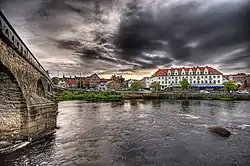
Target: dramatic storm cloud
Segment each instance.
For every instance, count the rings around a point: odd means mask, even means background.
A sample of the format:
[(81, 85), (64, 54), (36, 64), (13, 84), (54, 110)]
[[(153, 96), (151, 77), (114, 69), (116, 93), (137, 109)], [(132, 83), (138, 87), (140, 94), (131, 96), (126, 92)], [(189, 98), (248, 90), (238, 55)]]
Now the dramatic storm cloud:
[(148, 76), (158, 67), (176, 65), (182, 66), (187, 65), (211, 65), (219, 69), (223, 72), (250, 72), (250, 5), (248, 0), (130, 0), (0, 0), (1, 9), (28, 46), (46, 68), (54, 75), (59, 71), (66, 74), (77, 74), (81, 71), (84, 74), (89, 74), (95, 72), (108, 76), (114, 72), (120, 73), (129, 76)]

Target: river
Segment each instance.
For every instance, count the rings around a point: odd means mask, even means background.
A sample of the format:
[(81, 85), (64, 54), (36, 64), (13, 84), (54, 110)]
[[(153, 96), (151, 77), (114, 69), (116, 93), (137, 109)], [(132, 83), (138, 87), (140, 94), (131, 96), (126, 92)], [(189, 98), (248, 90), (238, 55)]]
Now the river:
[[(197, 165), (202, 166), (250, 166), (250, 101), (236, 101), (232, 102), (220, 101), (127, 101), (123, 103), (87, 103), (79, 101), (67, 101), (59, 103), (58, 127), (53, 140), (38, 144), (10, 154), (0, 156), (0, 166), (108, 166), (112, 165), (117, 166), (193, 166)], [(222, 138), (212, 134), (205, 127), (216, 124), (223, 125), (232, 132), (231, 138)]]

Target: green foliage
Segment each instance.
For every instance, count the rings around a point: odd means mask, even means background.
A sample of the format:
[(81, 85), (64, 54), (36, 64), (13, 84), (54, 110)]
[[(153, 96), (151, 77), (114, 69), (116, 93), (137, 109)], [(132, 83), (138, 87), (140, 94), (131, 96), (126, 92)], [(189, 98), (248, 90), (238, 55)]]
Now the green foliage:
[(121, 95), (119, 93), (115, 92), (108, 92), (110, 91), (104, 92), (87, 92), (67, 91), (63, 91), (59, 96), (59, 100), (78, 100), (95, 101), (117, 101), (121, 100)]
[(229, 82), (225, 82), (224, 85), (224, 90), (229, 92), (232, 91), (236, 91), (237, 89), (237, 85), (236, 85), (231, 81), (227, 81)]
[(180, 85), (182, 89), (188, 89), (190, 86), (190, 84), (189, 84), (187, 79), (184, 79), (180, 81)]
[(162, 88), (161, 87), (159, 83), (155, 81), (156, 82), (152, 82), (150, 86), (152, 89), (152, 90), (157, 92), (158, 91)]
[(59, 79), (58, 77), (54, 77), (53, 76), (52, 81), (55, 85), (58, 85)]
[(79, 81), (77, 84), (77, 88), (80, 88), (81, 89), (85, 87), (83, 81)]
[(142, 88), (141, 84), (137, 81), (136, 81), (132, 83), (131, 86), (131, 90), (133, 91), (137, 91)]

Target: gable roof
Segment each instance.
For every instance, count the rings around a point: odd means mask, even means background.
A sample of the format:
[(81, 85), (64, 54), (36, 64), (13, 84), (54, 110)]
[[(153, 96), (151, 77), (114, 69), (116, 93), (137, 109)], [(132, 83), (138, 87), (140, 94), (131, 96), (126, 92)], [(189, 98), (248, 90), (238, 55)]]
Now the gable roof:
[(222, 73), (217, 70), (213, 68), (208, 66), (204, 67), (200, 67), (199, 66), (195, 67), (186, 67), (172, 68), (174, 67), (170, 68), (162, 69), (161, 68), (156, 71), (152, 76), (152, 77), (157, 76), (164, 76), (168, 75), (169, 70), (172, 74), (176, 69), (179, 73), (180, 72), (184, 69), (187, 73), (191, 68), (194, 72), (195, 71), (199, 69), (201, 71), (205, 71), (203, 70), (207, 69), (209, 73), (214, 74), (218, 74), (223, 75)]

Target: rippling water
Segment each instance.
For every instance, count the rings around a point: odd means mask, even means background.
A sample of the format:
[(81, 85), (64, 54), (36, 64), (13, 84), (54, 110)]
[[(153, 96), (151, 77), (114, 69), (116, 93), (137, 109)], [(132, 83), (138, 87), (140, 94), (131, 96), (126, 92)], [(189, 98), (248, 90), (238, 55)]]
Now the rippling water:
[[(169, 166), (173, 165), (188, 166), (200, 165), (205, 166), (224, 166), (235, 165), (250, 166), (250, 102), (245, 101), (239, 102), (205, 101), (128, 101), (124, 103), (86, 103), (77, 101), (59, 102), (59, 106), (58, 125), (61, 127), (57, 131), (53, 140), (45, 142), (41, 144), (26, 148), (21, 151), (10, 154), (4, 156), (0, 156), (0, 166), (41, 166), (107, 166), (111, 165), (120, 166), (144, 166), (148, 165), (157, 166)], [(226, 139), (213, 135), (206, 130), (206, 126), (217, 124), (226, 126), (233, 134), (230, 138)]]

